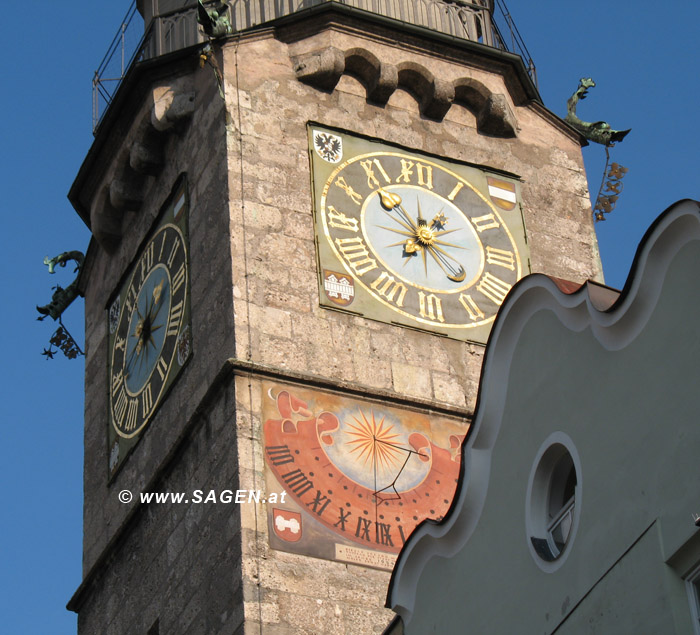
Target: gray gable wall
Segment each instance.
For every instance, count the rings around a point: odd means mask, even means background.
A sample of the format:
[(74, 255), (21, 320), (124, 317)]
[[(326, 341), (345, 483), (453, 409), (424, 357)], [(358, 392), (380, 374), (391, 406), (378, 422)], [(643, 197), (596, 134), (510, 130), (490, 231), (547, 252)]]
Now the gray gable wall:
[[(700, 347), (698, 274), (700, 270), (700, 205), (686, 200), (668, 209), (646, 236), (637, 255), (636, 270), (617, 304), (605, 314), (593, 309), (585, 289), (567, 297), (544, 275), (525, 278), (504, 303), (487, 350), (474, 428), (464, 449), (465, 472), (460, 494), (443, 525), (424, 525), (414, 533), (397, 563), (389, 599), (404, 620), (407, 633), (547, 633), (616, 632), (655, 633), (692, 632), (690, 609), (682, 577), (700, 560), (692, 514), (700, 512), (700, 400), (698, 396)], [(576, 494), (577, 518), (569, 545), (557, 561), (540, 566), (530, 547), (526, 524), (528, 483), (538, 451), (554, 435), (565, 435), (573, 445), (579, 473)]]

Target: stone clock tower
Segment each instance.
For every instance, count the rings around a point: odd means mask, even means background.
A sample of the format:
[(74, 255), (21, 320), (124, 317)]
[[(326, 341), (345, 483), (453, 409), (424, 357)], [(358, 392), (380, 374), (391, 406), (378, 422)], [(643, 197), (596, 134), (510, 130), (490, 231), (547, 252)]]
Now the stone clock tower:
[(391, 567), (408, 534), (421, 520), (446, 514), (460, 470), (460, 449), (474, 408), (483, 351), (495, 313), (513, 284), (532, 271), (575, 281), (602, 279), (578, 134), (544, 107), (520, 57), (504, 49), (492, 23), (493, 3), (427, 0), (413, 2), (323, 1), (292, 3), (252, 0), (225, 8), (213, 2), (203, 19), (212, 38), (197, 31), (195, 2), (138, 1), (147, 31), (140, 53), (104, 115), (69, 196), (93, 234), (80, 281), (86, 301), (86, 381), (83, 581), (68, 606), (79, 614), (79, 633), (380, 633), (392, 616), (383, 606)]

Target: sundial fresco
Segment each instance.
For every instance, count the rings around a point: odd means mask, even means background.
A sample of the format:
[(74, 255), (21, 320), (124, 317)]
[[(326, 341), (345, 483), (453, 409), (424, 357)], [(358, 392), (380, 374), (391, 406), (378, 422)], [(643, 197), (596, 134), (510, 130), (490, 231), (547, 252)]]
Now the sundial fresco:
[(263, 407), (267, 492), (287, 491), (284, 504), (268, 504), (268, 518), (271, 544), (274, 548), (329, 559), (336, 559), (378, 568), (390, 568), (407, 537), (418, 523), (426, 518), (442, 518), (451, 503), (459, 473), (460, 446), (469, 426), (458, 418), (427, 414), (315, 390), (265, 382)]

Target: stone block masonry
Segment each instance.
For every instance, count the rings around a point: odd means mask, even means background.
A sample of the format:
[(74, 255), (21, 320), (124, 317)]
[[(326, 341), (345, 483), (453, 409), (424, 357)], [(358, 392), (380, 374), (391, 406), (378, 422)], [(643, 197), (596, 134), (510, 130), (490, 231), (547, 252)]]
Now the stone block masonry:
[[(307, 124), (311, 122), (462, 162), (518, 175), (531, 260), (524, 268), (579, 282), (602, 278), (578, 134), (540, 105), (510, 55), (479, 54), (480, 48), (345, 12), (325, 11), (254, 29), (213, 43), (213, 54), (223, 79), (223, 100), (211, 65), (200, 68), (198, 50), (188, 50), (137, 67), (111, 108), (70, 194), (94, 233), (82, 284), (86, 300), (86, 341), (84, 581), (70, 605), (79, 613), (79, 633), (148, 633), (157, 623), (160, 634), (194, 633), (341, 634), (381, 632), (393, 616), (383, 607), (389, 572), (271, 548), (266, 503), (188, 505), (122, 504), (118, 492), (266, 489), (262, 410), (264, 379), (285, 382), (461, 418), (467, 425), (476, 401), (483, 346), (320, 307)], [(110, 481), (107, 468), (107, 302), (132, 263), (175, 182), (184, 172), (189, 186), (192, 358), (118, 473)]]

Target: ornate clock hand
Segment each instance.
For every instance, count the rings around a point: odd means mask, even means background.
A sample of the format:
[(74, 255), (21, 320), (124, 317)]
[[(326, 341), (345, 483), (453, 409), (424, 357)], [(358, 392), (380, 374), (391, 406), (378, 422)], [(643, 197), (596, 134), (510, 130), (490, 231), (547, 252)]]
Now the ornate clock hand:
[(381, 188), (377, 190), (380, 197), (381, 204), (386, 210), (391, 211), (395, 209), (399, 211), (405, 221), (410, 226), (407, 228), (417, 232), (417, 226), (402, 206), (402, 199), (397, 193), (389, 192)]
[(416, 201), (418, 217), (418, 224), (419, 226), (423, 226), (427, 225), (427, 223), (423, 217), (422, 212), (420, 201), (418, 197), (416, 197)]
[(142, 316), (139, 309), (137, 299), (136, 309), (139, 319), (135, 328), (134, 334), (138, 339), (135, 351), (136, 350), (137, 355), (140, 355), (142, 349), (146, 338), (150, 331), (150, 315), (153, 305), (149, 304), (149, 300), (146, 299), (145, 317)]
[[(162, 280), (157, 287), (153, 290), (153, 296), (155, 301), (148, 313), (148, 317), (151, 327), (151, 333), (162, 325), (160, 325), (156, 328), (153, 326), (157, 317), (165, 303), (160, 301), (162, 295), (162, 288), (166, 280)], [(156, 291), (157, 293), (157, 300), (156, 297)]]
[[(466, 276), (466, 271), (462, 265), (454, 258), (442, 249), (433, 243), (426, 245), (426, 249), (443, 271), (447, 277), (449, 279), (455, 282), (462, 282)], [(452, 261), (458, 265), (457, 267), (449, 261)]]
[(154, 304), (154, 306), (159, 302), (161, 295), (164, 283), (165, 283), (165, 279), (164, 279), (155, 287), (154, 288), (152, 293)]
[[(440, 211), (429, 226), (423, 215), (420, 200), (416, 198), (417, 212), (417, 221), (415, 225), (402, 205), (402, 199), (398, 194), (379, 188), (378, 193), (383, 207), (389, 211), (397, 210), (411, 226), (413, 236), (402, 243), (407, 258), (422, 250), (425, 272), (427, 276), (427, 262), (425, 251), (427, 250), (446, 275), (449, 280), (456, 282), (462, 282), (466, 277), (466, 270), (456, 259), (436, 244), (438, 235), (437, 231), (439, 227), (444, 227), (448, 220), (446, 216)], [(439, 243), (448, 246), (461, 247), (451, 243)], [(404, 235), (403, 231), (391, 230)], [(441, 236), (449, 232), (442, 232)]]
[[(449, 220), (444, 213), (440, 210), (432, 220), (431, 227), (438, 230), (442, 229), (447, 224)], [(456, 231), (455, 229), (451, 231)]]
[[(132, 350), (124, 366), (125, 375), (128, 379), (130, 372), (131, 366), (133, 362), (134, 356), (137, 352), (137, 345)], [(134, 335), (131, 336), (134, 337)]]

